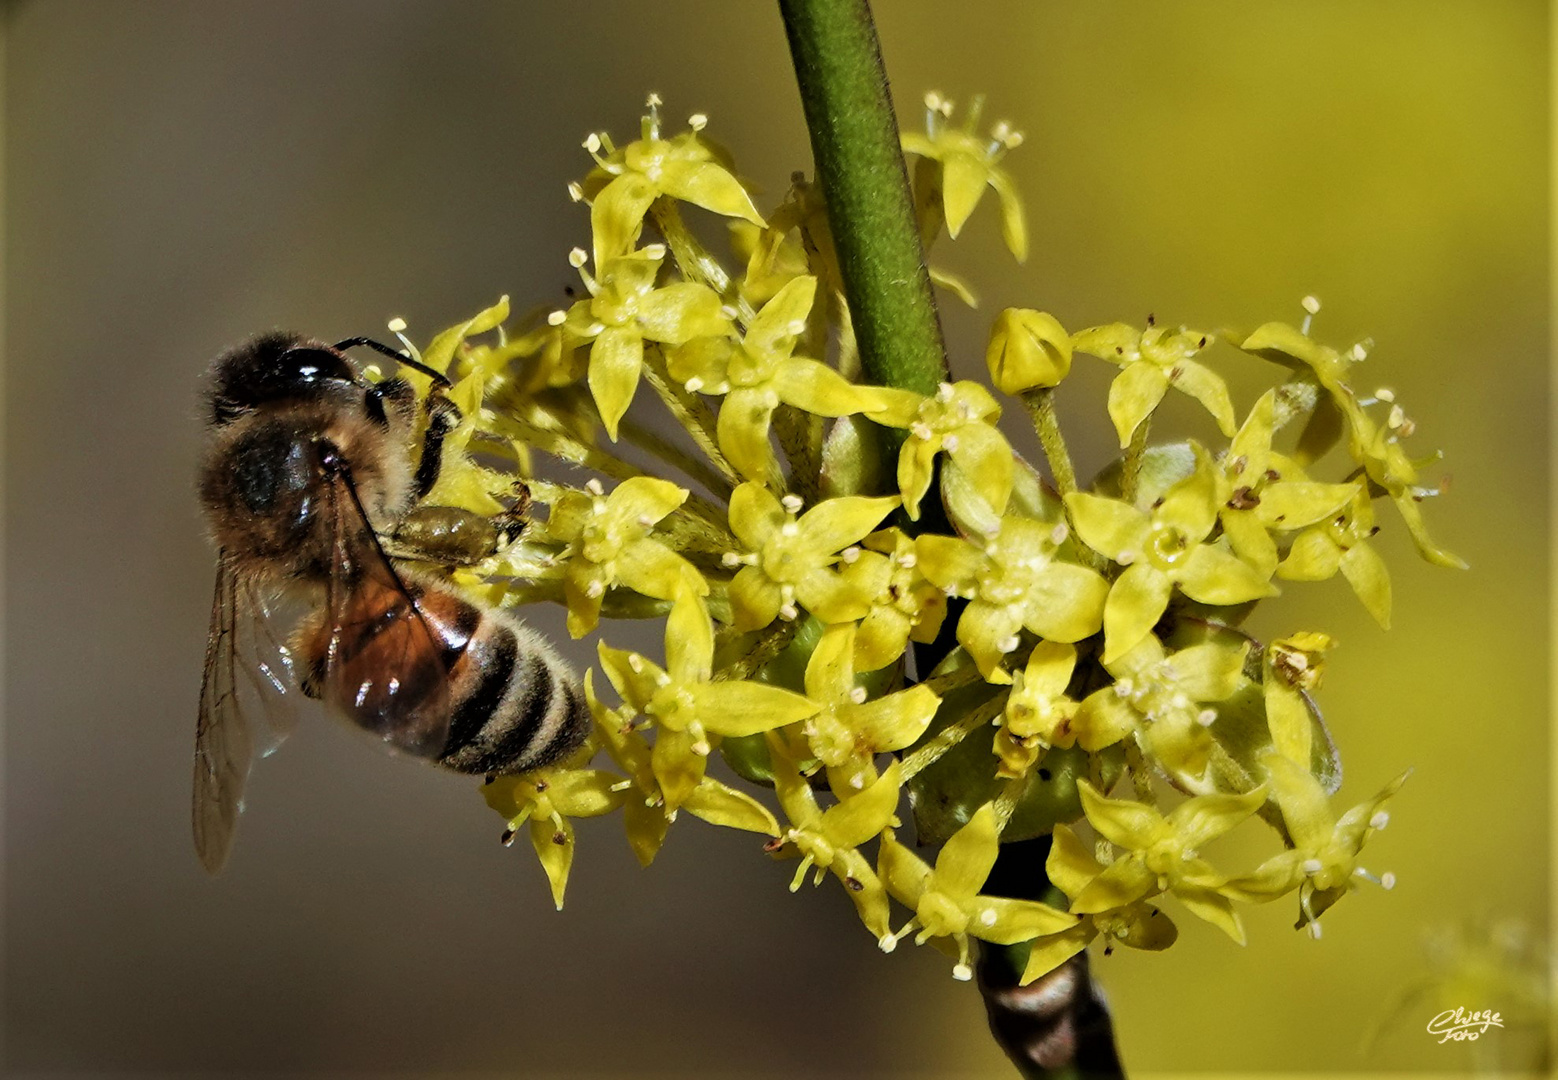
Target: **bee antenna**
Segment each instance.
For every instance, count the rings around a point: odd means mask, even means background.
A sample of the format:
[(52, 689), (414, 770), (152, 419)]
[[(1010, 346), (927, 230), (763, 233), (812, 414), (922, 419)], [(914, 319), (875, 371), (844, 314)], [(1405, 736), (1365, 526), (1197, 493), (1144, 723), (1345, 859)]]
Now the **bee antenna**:
[(353, 337), (337, 343), (332, 348), (341, 351), (360, 346), (367, 347), (393, 358), (399, 363), (417, 370), (430, 377), (443, 388), (448, 389), (452, 384), (444, 374), (382, 343), (368, 337)]

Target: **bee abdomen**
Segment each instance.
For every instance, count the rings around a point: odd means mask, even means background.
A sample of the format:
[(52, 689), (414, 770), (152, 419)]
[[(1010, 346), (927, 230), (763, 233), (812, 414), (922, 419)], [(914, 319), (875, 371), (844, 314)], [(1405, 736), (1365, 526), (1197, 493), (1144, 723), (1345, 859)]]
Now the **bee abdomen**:
[(467, 774), (497, 774), (521, 772), (556, 761), (581, 745), (589, 730), (589, 716), (574, 674), (543, 640), (521, 625), (490, 613), (463, 661), (475, 665), (468, 684), (464, 679), (453, 688), (457, 695), (469, 685), (469, 693), (450, 703), (453, 708), (448, 739), (438, 760), (441, 765)]

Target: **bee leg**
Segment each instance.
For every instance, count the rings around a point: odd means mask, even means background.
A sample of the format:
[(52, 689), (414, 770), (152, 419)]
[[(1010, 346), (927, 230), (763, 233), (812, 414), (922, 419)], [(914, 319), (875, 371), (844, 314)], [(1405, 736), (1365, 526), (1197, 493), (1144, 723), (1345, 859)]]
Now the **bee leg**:
[(531, 495), (528, 485), (522, 480), (516, 480), (513, 485), (515, 501), (513, 505), (492, 519), (492, 523), (506, 542), (512, 543), (521, 535), (528, 524), (528, 514), (531, 504)]
[(458, 423), (461, 417), (459, 409), (443, 395), (441, 388), (434, 387), (426, 399), (428, 422), (424, 435), (420, 458), (414, 476), (414, 490), (417, 501), (425, 498), (435, 485), (441, 468), (443, 442), (445, 437)]

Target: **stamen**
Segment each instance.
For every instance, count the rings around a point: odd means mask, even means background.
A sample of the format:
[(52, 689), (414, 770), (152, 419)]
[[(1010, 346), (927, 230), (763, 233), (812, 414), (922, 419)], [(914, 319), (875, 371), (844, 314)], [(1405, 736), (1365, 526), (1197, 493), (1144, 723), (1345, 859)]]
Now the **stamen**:
[(567, 186), (567, 192), (572, 202), (581, 202), (585, 196), (581, 185), (576, 182), (570, 182)]
[(791, 493), (783, 496), (780, 501), (782, 506), (789, 514), (798, 514), (804, 505), (802, 498), (795, 494)]
[(722, 565), (727, 568), (734, 569), (742, 564), (742, 558), (737, 552), (727, 551), (721, 556)]
[(786, 621), (794, 621), (798, 616), (798, 608), (792, 603), (786, 603), (781, 606), (779, 611), (780, 617)]
[(1369, 826), (1376, 830), (1382, 830), (1387, 826), (1390, 820), (1389, 812), (1385, 810), (1378, 810), (1370, 819)]
[(567, 315), (566, 311), (562, 310), (554, 310), (548, 314), (547, 319), (548, 324), (552, 326), (560, 326), (566, 321)]
[(597, 478), (591, 478), (585, 484), (585, 490), (594, 495), (600, 496), (604, 494), (603, 483)]
[(583, 267), (588, 261), (588, 254), (582, 248), (576, 247), (569, 252), (568, 259), (570, 265), (577, 269)]
[(855, 705), (864, 704), (867, 698), (867, 691), (862, 687), (854, 687), (849, 694), (850, 699)]
[(650, 259), (656, 261), (663, 260), (667, 252), (666, 244), (660, 243), (653, 243), (645, 246), (642, 250), (645, 255)]
[(683, 384), (686, 391), (690, 393), (696, 393), (702, 390), (704, 383), (700, 377), (695, 376), (689, 379)]
[(852, 546), (843, 550), (840, 554), (842, 561), (847, 564), (853, 564), (858, 561), (862, 550), (857, 546)]
[(702, 113), (694, 113), (688, 119), (689, 127), (696, 132), (700, 132), (707, 126), (709, 119), (707, 115)]

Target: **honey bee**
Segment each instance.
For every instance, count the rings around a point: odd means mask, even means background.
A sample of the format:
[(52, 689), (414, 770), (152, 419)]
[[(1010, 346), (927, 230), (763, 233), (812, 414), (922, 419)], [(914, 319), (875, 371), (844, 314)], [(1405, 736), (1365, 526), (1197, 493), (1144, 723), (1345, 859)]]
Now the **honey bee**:
[[(468, 598), (447, 580), (388, 556), (380, 537), (387, 535), (398, 554), (422, 544), (435, 549), (420, 562), (478, 561), (514, 523), (493, 523), (455, 509), (417, 506), (437, 481), (444, 438), (460, 418), (442, 375), (378, 343), (358, 338), (333, 344), (275, 332), (254, 339), (219, 356), (211, 368), (209, 440), (200, 470), (199, 493), (219, 555), (196, 733), (192, 815), (196, 851), (208, 872), (216, 873), (228, 858), (253, 753), (271, 751), (295, 724), (292, 706), (300, 695), (313, 698), (394, 749), (458, 772), (489, 775), (527, 771), (565, 756), (584, 742), (589, 717), (577, 677), (542, 638), (508, 613)], [(418, 465), (410, 465), (419, 410), (412, 387), (400, 377), (371, 383), (354, 367), (345, 350), (369, 346), (432, 377)]]

